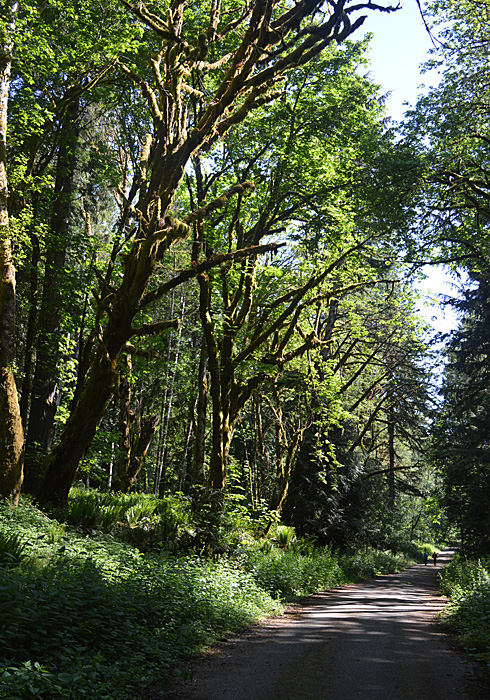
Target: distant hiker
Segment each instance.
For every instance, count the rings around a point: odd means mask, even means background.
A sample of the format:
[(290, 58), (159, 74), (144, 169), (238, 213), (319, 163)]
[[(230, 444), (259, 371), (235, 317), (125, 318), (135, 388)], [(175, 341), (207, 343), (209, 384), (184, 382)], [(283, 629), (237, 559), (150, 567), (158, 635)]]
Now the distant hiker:
[(436, 551), (434, 551), (432, 556), (433, 560), (434, 566), (436, 566), (437, 560), (438, 555)]
[(424, 556), (423, 554), (424, 561), (424, 565), (427, 565), (428, 557), (429, 556), (427, 551), (424, 551)]

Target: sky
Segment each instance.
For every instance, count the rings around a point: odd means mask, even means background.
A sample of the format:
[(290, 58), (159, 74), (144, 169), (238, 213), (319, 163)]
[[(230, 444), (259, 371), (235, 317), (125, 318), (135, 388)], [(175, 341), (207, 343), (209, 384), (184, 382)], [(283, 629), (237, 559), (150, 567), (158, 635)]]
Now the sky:
[(431, 75), (420, 75), (420, 64), (428, 58), (428, 52), (432, 45), (431, 39), (425, 28), (417, 5), (416, 0), (403, 0), (402, 8), (392, 13), (385, 13), (377, 11), (369, 11), (361, 31), (374, 33), (369, 56), (371, 63), (371, 74), (373, 81), (381, 85), (383, 93), (390, 93), (387, 104), (390, 115), (397, 121), (401, 120), (406, 107), (403, 102), (414, 104), (421, 91), (420, 84), (431, 81)]
[[(374, 82), (380, 84), (383, 95), (388, 93), (386, 106), (389, 114), (396, 122), (401, 120), (408, 106), (416, 104), (417, 96), (423, 93), (424, 84), (428, 86), (437, 82), (437, 74), (431, 73), (421, 75), (420, 65), (429, 58), (429, 51), (433, 45), (430, 37), (423, 23), (416, 0), (403, 0), (401, 9), (389, 14), (376, 11), (370, 11), (360, 31), (374, 33), (369, 58), (371, 62), (370, 76)], [(457, 320), (452, 308), (440, 306), (439, 301), (443, 296), (455, 296), (454, 280), (443, 267), (435, 268), (426, 266), (423, 271), (427, 276), (425, 281), (417, 285), (424, 297), (425, 305), (421, 303), (421, 311), (426, 319), (436, 331), (445, 333), (456, 326)]]

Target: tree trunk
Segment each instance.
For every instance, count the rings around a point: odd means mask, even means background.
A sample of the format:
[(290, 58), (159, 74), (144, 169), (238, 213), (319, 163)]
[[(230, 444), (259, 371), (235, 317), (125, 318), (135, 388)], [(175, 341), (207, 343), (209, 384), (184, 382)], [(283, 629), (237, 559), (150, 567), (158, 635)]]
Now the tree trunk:
[(79, 112), (79, 98), (69, 103), (61, 135), (57, 162), (53, 209), (50, 227), (49, 245), (47, 249), (42, 301), (39, 313), (39, 336), (36, 365), (32, 387), (32, 397), (26, 441), (26, 453), (24, 491), (36, 494), (43, 480), (44, 458), (53, 441), (54, 422), (57, 409), (58, 377), (58, 369), (60, 342), (60, 326), (65, 290), (62, 281), (67, 250), (69, 221), (73, 197), (72, 198), (78, 136), (77, 120)]
[[(163, 435), (163, 451), (161, 464), (157, 466), (157, 470), (155, 484), (155, 495), (163, 493), (168, 455), (168, 437), (176, 377), (177, 373), (182, 333), (182, 322), (184, 317), (185, 307), (185, 298), (183, 295), (181, 306), (180, 323), (175, 352), (174, 370), (171, 379), (168, 395), (168, 403), (166, 413)], [(158, 423), (157, 421), (155, 428)]]
[(32, 252), (30, 279), (30, 303), (25, 345), (23, 379), (21, 392), (20, 409), (21, 417), (24, 430), (26, 429), (29, 404), (29, 398), (31, 390), (33, 359), (38, 308), (38, 267), (40, 259), (40, 247), (37, 235), (31, 234)]
[(224, 489), (226, 482), (226, 459), (224, 451), (224, 428), (225, 422), (223, 412), (219, 354), (216, 342), (210, 310), (211, 287), (209, 275), (199, 275), (200, 293), (200, 313), (207, 350), (210, 379), (210, 392), (212, 407), (212, 440), (210, 466), (209, 481), (211, 488), (216, 491)]
[(66, 424), (59, 443), (53, 450), (48, 460), (46, 474), (41, 488), (38, 495), (38, 500), (43, 503), (50, 502), (56, 505), (64, 505), (67, 500), (69, 491), (74, 479), (80, 462), (90, 445), (117, 383), (117, 357), (113, 359), (102, 349), (98, 353), (92, 367), (92, 371), (83, 394), (75, 410), (71, 415)]
[(128, 488), (128, 477), (131, 458), (131, 388), (130, 377), (132, 366), (131, 357), (126, 354), (126, 366), (120, 374), (118, 389), (119, 404), (118, 425), (119, 433), (118, 438), (119, 448), (116, 460), (114, 485), (114, 490), (127, 494)]
[(178, 489), (180, 491), (184, 491), (184, 490), (188, 475), (188, 460), (189, 446), (190, 444), (194, 421), (194, 416), (195, 396), (191, 395), (189, 399), (189, 404), (187, 424), (185, 435), (183, 455), (182, 456), (181, 466)]
[(387, 415), (388, 427), (388, 444), (389, 460), (388, 483), (388, 501), (390, 510), (393, 511), (395, 504), (395, 419), (392, 408), (390, 408)]
[(196, 410), (196, 416), (195, 439), (193, 461), (193, 482), (199, 484), (204, 485), (205, 446), (207, 415), (208, 390), (207, 373), (207, 355), (205, 341), (202, 337), (198, 377), (198, 394)]
[(154, 435), (159, 421), (159, 417), (157, 414), (147, 417), (141, 420), (141, 424), (139, 437), (132, 453), (130, 464), (126, 477), (121, 489), (122, 493), (129, 493), (133, 487), (140, 472), (144, 462), (149, 446)]
[(12, 56), (12, 45), (19, 2), (12, 0), (5, 7), (6, 14), (0, 46), (0, 495), (5, 496), (12, 496), (17, 503), (23, 476), (23, 431), (17, 392), (11, 366), (14, 356), (15, 320), (15, 274), (9, 228), (8, 205), (8, 186), (6, 164), (6, 142), (8, 107)]

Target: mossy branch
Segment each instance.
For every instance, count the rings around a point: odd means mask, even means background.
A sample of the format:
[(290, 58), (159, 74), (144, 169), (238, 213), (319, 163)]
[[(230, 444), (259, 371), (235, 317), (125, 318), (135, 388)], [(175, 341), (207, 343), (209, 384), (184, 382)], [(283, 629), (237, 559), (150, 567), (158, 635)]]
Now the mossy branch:
[(131, 329), (131, 337), (153, 336), (170, 329), (177, 330), (180, 323), (179, 319), (172, 319), (150, 324), (144, 324), (139, 327)]
[(206, 272), (211, 269), (231, 261), (237, 261), (247, 257), (260, 255), (271, 251), (275, 252), (286, 243), (272, 243), (259, 246), (255, 246), (229, 253), (214, 255), (201, 263), (193, 266), (183, 271), (157, 288), (147, 293), (141, 300), (141, 308), (144, 308), (184, 282)]

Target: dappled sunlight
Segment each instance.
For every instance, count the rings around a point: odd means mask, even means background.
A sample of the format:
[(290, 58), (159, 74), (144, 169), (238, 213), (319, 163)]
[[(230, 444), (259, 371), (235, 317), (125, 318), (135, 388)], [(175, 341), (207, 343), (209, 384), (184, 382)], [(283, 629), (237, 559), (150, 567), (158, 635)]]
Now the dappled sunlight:
[[(285, 620), (273, 620), (248, 635), (236, 639), (219, 649), (211, 667), (199, 667), (186, 698), (237, 700), (342, 700), (359, 697), (365, 700), (461, 700), (466, 697), (464, 665), (446, 643), (444, 635), (434, 620), (446, 601), (437, 590), (437, 574), (449, 557), (446, 552), (437, 567), (417, 565), (399, 574), (381, 576), (376, 579), (311, 596)], [(218, 677), (220, 690), (214, 689)]]

